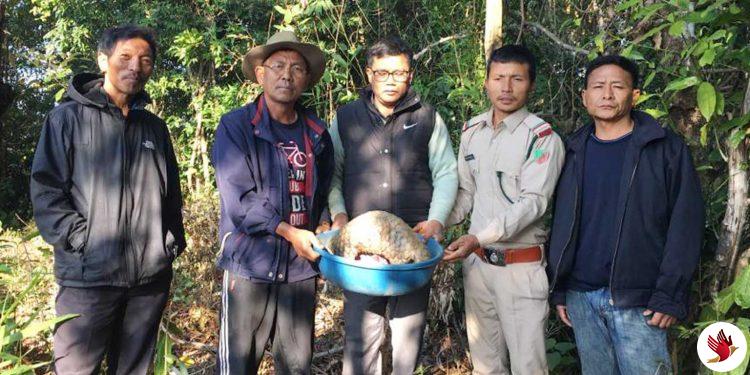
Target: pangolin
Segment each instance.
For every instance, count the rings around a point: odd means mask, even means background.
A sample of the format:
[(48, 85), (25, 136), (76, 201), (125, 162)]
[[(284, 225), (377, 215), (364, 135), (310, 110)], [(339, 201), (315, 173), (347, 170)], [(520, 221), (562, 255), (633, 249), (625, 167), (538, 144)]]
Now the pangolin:
[(379, 263), (399, 264), (412, 263), (428, 260), (430, 256), (425, 245), (402, 219), (390, 213), (383, 211), (369, 211), (358, 216), (345, 225), (331, 240), (330, 247), (335, 254), (351, 259)]

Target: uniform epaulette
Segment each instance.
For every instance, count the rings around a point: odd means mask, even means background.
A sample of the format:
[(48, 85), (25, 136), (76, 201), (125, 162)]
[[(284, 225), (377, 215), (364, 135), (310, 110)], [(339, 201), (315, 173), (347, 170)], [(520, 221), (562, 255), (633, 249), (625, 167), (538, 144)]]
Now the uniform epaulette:
[(462, 128), (462, 132), (464, 132), (473, 127), (480, 124), (484, 123), (484, 121), (480, 121), (472, 122), (468, 121), (466, 122), (465, 122)]
[(484, 117), (481, 114), (470, 119), (466, 122), (464, 124), (462, 128), (462, 132), (464, 132), (469, 129), (476, 126), (477, 125), (484, 124), (485, 120), (481, 119)]
[(529, 144), (526, 155), (526, 159), (528, 159), (532, 156), (532, 152), (536, 141), (552, 134), (553, 130), (550, 124), (544, 120), (538, 117), (534, 116), (529, 116), (534, 118), (534, 125), (528, 126), (534, 134)]
[(550, 124), (544, 120), (540, 118), (536, 117), (535, 125), (530, 126), (530, 128), (537, 138), (542, 138), (550, 135), (554, 132)]

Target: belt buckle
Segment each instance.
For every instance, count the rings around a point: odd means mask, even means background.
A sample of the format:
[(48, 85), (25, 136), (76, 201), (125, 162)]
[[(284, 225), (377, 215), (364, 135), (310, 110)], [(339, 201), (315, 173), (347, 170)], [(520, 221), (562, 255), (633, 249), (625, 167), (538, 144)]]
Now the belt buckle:
[(499, 250), (484, 248), (485, 258), (490, 264), (498, 266), (506, 266), (505, 253)]

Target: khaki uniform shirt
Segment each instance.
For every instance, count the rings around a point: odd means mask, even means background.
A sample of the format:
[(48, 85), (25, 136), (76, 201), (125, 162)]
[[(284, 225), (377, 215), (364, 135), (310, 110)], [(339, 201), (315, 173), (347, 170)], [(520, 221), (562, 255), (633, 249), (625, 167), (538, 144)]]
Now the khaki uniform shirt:
[(457, 199), (448, 221), (449, 225), (460, 223), (471, 213), (471, 224), (469, 232), (477, 237), (481, 246), (500, 249), (521, 248), (543, 244), (546, 240), (548, 230), (543, 226), (542, 218), (550, 202), (564, 161), (564, 148), (562, 140), (545, 121), (531, 113), (524, 107), (505, 118), (498, 126), (492, 127), (492, 109), (469, 120), (464, 126), (461, 138), (458, 160), (459, 188)]

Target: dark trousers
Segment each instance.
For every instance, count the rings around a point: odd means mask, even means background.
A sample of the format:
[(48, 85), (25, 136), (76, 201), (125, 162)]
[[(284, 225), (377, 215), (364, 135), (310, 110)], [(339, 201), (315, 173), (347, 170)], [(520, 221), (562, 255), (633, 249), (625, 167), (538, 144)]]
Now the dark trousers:
[(107, 374), (146, 374), (153, 359), (155, 345), (160, 320), (169, 295), (169, 290), (172, 277), (170, 273), (149, 284), (129, 288), (123, 287), (95, 287), (85, 288), (61, 286), (56, 299), (56, 312), (58, 316), (68, 314), (80, 314), (80, 316), (62, 323), (55, 330), (53, 340), (54, 362), (54, 372), (61, 375), (78, 374), (98, 374), (104, 356), (107, 356)]
[(264, 353), (266, 343), (271, 340), (276, 374), (309, 374), (311, 369), (316, 286), (315, 278), (284, 284), (275, 284), (255, 282), (225, 271), (222, 290), (222, 302), (219, 350), (217, 356), (217, 374), (256, 374)]

